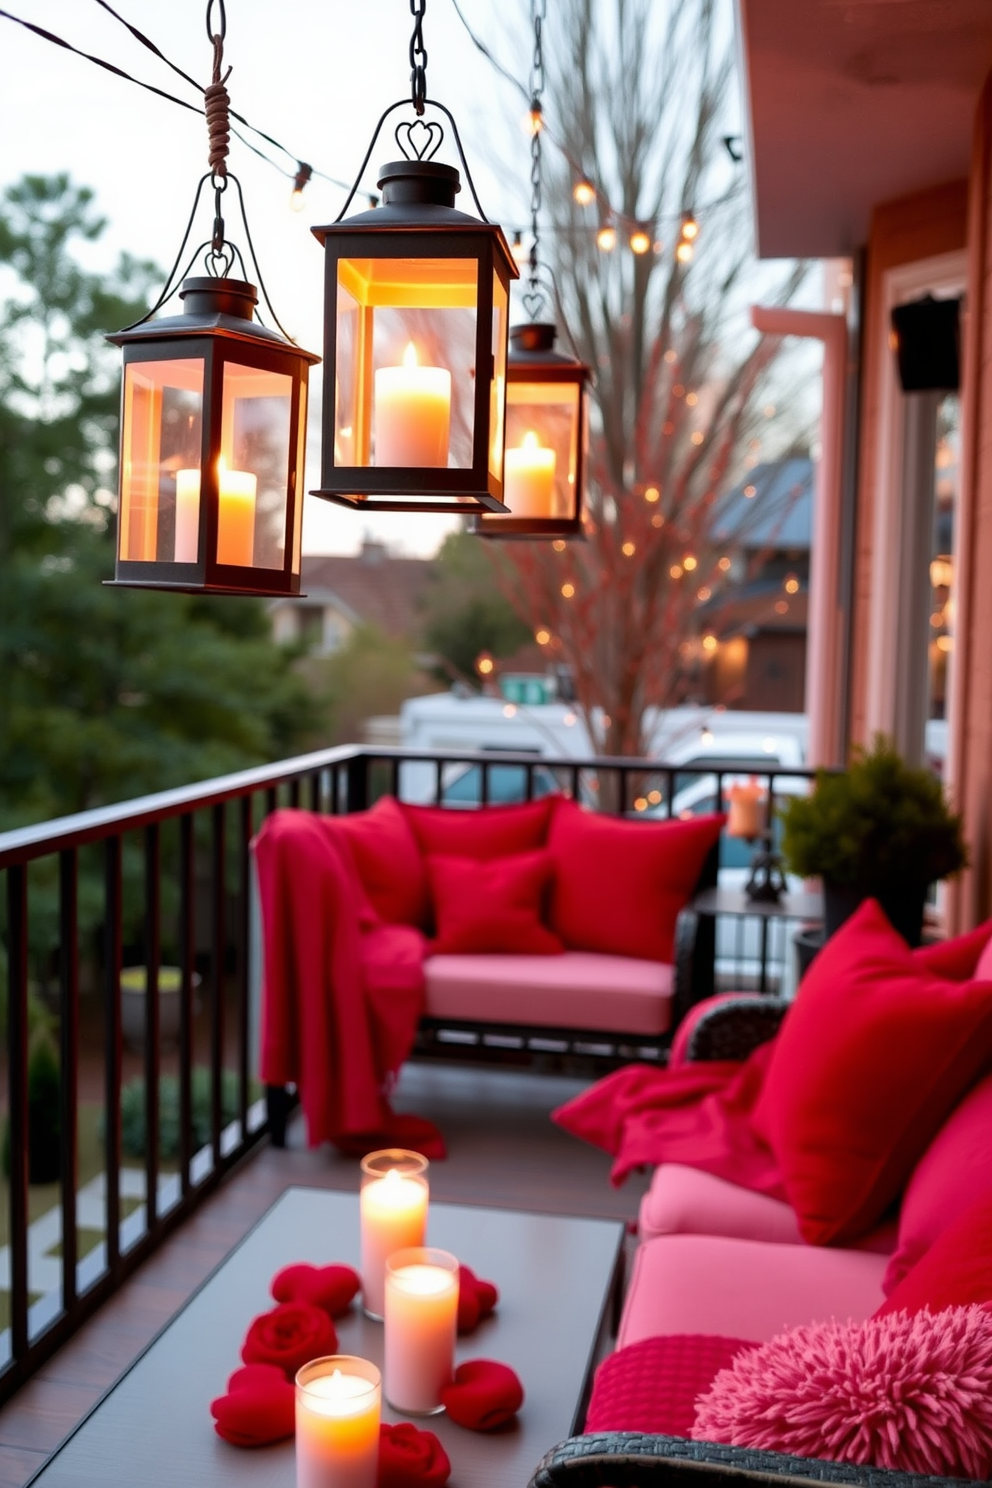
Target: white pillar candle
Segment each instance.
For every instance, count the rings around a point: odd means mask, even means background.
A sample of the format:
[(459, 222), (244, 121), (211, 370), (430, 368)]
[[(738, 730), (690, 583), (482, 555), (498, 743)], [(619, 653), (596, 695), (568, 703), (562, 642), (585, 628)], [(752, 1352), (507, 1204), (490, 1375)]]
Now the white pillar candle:
[(174, 562), (195, 563), (198, 557), (199, 543), (200, 481), (200, 469), (178, 469), (176, 473), (176, 500)]
[(445, 368), (418, 366), (416, 347), (410, 342), (404, 355), (403, 365), (376, 369), (374, 381), (375, 466), (446, 467), (448, 462), (451, 392), (451, 373)]
[(345, 1354), (317, 1359), (304, 1366), (296, 1376), (296, 1488), (377, 1488), (381, 1394), (379, 1370), (366, 1361)]
[(250, 567), (253, 561), (257, 477), (251, 473), (227, 469), (222, 458), (218, 471), (219, 489), (217, 556), (218, 563)]
[(729, 805), (727, 832), (729, 836), (751, 840), (761, 835), (765, 829), (765, 791), (758, 781), (735, 783), (728, 788), (727, 795)]
[(555, 450), (541, 446), (536, 432), (528, 431), (524, 435), (520, 446), (506, 448), (505, 455), (504, 501), (514, 517), (550, 517), (554, 515), (554, 492), (556, 457)]
[(360, 1193), (361, 1267), (364, 1310), (370, 1317), (381, 1319), (384, 1314), (384, 1284), (386, 1259), (396, 1250), (423, 1245), (426, 1232), (428, 1202), (427, 1161), (419, 1154), (394, 1149), (368, 1155), (362, 1162), (362, 1185)]
[(439, 1250), (417, 1248), (393, 1253), (386, 1265), (384, 1364), (385, 1395), (391, 1407), (406, 1414), (433, 1414), (442, 1409), (441, 1392), (453, 1377), (459, 1286), (458, 1263), (454, 1256)]

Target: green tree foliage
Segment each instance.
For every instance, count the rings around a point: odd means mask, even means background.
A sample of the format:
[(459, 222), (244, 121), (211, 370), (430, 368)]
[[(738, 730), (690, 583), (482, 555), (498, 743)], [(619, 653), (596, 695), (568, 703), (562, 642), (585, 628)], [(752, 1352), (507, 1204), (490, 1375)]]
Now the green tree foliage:
[(25, 178), (0, 197), (0, 341), (0, 829), (183, 784), (292, 753), (315, 726), (314, 705), (296, 668), (294, 654), (272, 643), (263, 605), (252, 599), (221, 599), (104, 587), (114, 568), (113, 524), (119, 373), (116, 355), (102, 335), (144, 314), (157, 270), (124, 256), (112, 274), (101, 277), (80, 265), (78, 247), (98, 240), (106, 224), (94, 213), (92, 193), (61, 176)]
[(456, 678), (476, 683), (475, 660), (485, 651), (497, 658), (509, 656), (532, 639), (530, 628), (519, 618), (499, 587), (498, 566), (503, 556), (475, 537), (460, 531), (448, 535), (437, 555), (434, 575), (425, 600), (423, 632), (424, 646), (438, 658), (437, 675), (447, 683)]
[(320, 744), (341, 744), (354, 742), (360, 738), (366, 720), (373, 716), (395, 714), (405, 699), (427, 690), (408, 640), (384, 635), (375, 625), (356, 626), (340, 650), (327, 657), (310, 658), (304, 665), (304, 673), (322, 704), (327, 721)]

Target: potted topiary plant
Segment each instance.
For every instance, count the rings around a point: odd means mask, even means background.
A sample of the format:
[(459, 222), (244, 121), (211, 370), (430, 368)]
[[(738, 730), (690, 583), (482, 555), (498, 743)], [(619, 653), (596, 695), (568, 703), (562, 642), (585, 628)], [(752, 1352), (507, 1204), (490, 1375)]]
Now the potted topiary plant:
[(867, 896), (877, 898), (896, 929), (913, 945), (920, 944), (925, 898), (931, 884), (957, 872), (968, 862), (959, 816), (949, 809), (940, 782), (928, 769), (908, 766), (885, 736), (877, 735), (870, 750), (858, 749), (849, 768), (841, 771), (818, 770), (811, 793), (791, 798), (779, 811), (783, 827), (781, 850), (787, 869), (802, 877), (820, 877), (823, 883), (825, 932), (828, 938)]

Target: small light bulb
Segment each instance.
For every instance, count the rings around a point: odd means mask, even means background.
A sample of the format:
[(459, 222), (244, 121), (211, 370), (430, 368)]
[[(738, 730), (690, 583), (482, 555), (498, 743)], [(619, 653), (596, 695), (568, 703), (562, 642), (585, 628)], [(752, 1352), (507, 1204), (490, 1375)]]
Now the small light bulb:
[(575, 184), (573, 188), (573, 198), (579, 205), (586, 206), (595, 202), (596, 194), (595, 188), (588, 178), (582, 177)]
[(651, 249), (651, 240), (648, 234), (642, 230), (637, 230), (631, 234), (629, 241), (629, 245), (632, 252), (637, 255), (644, 255)]
[(691, 213), (685, 216), (682, 221), (680, 230), (682, 238), (689, 241), (693, 241), (698, 237), (699, 231), (699, 224)]
[(601, 251), (610, 252), (615, 248), (617, 236), (615, 228), (609, 225), (604, 225), (599, 229), (596, 239), (597, 245)]
[(676, 259), (681, 263), (686, 264), (692, 261), (694, 251), (692, 243), (688, 241), (680, 241), (676, 248), (675, 253)]

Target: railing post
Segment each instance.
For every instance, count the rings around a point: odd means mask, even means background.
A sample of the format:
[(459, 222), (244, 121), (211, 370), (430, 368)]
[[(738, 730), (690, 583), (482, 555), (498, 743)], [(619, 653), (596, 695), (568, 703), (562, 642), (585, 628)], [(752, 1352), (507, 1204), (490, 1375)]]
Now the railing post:
[(10, 1264), (11, 1350), (14, 1361), (22, 1359), (27, 1349), (28, 1267), (27, 1239), (28, 1223), (28, 1046), (27, 1005), (28, 967), (27, 869), (23, 864), (10, 867), (7, 874), (9, 1103), (10, 1141), (10, 1221), (11, 1231)]
[(369, 759), (363, 752), (349, 759), (346, 766), (346, 811), (350, 813), (366, 809), (369, 804), (368, 798), (369, 790)]

